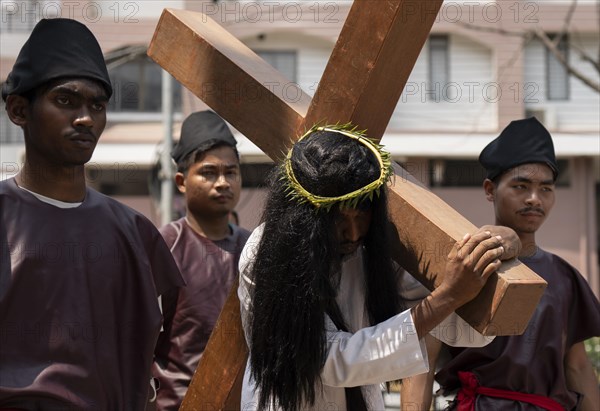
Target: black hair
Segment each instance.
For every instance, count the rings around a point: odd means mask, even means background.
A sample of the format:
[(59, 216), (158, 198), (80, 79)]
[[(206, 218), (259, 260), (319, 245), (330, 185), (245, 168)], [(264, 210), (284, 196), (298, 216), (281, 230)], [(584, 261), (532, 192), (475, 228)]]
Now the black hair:
[[(335, 299), (341, 273), (341, 256), (335, 229), (336, 216), (340, 209), (336, 205), (328, 211), (290, 197), (282, 180), (284, 168), (280, 165), (271, 173), (269, 194), (263, 216), (264, 230), (251, 271), (253, 282), (249, 340), (251, 373), (260, 390), (258, 409), (264, 409), (272, 404), (288, 411), (300, 410), (305, 403), (314, 404), (317, 391), (321, 384), (320, 375), (326, 356), (327, 345), (324, 315), (328, 314), (335, 324), (345, 324)], [(379, 178), (380, 168), (375, 156), (365, 146), (338, 133), (325, 131), (314, 133), (296, 144), (291, 161), (297, 180), (311, 193), (324, 196), (338, 196), (355, 190)], [(386, 229), (390, 223), (387, 212), (385, 185), (378, 197), (374, 196), (372, 201), (366, 200), (359, 205), (360, 209), (370, 208), (372, 212), (371, 224), (364, 242), (365, 269), (366, 311), (372, 324), (379, 323), (398, 313), (402, 308), (398, 290), (398, 283), (389, 248)]]
[(218, 139), (211, 139), (199, 144), (197, 148), (177, 163), (177, 171), (181, 173), (186, 174), (190, 167), (195, 163), (202, 160), (206, 152), (212, 149), (218, 148), (223, 146), (232, 148), (239, 163), (240, 156), (237, 148), (233, 145)]

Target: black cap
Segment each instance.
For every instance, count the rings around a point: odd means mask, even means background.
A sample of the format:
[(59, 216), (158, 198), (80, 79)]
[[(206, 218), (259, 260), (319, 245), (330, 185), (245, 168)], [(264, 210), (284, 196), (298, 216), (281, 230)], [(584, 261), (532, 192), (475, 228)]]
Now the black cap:
[(207, 110), (193, 113), (186, 118), (182, 124), (181, 135), (179, 141), (172, 151), (171, 156), (178, 164), (190, 154), (206, 143), (211, 142), (216, 144), (222, 143), (235, 148), (237, 143), (225, 121), (215, 113)]
[(558, 170), (553, 143), (550, 132), (534, 117), (527, 119), (513, 121), (503, 130), (499, 136), (485, 147), (479, 157), (479, 161), (486, 170), (488, 179), (492, 180), (504, 172), (519, 165), (530, 163), (542, 163), (548, 165), (553, 172), (555, 180), (558, 174)]
[(89, 29), (83, 24), (71, 19), (56, 18), (41, 20), (34, 28), (29, 38), (23, 46), (11, 71), (2, 87), (2, 97), (5, 101), (7, 96), (13, 94), (23, 94), (51, 80), (59, 78), (87, 78), (99, 81), (104, 86), (109, 98), (113, 92), (105, 61), (100, 47), (96, 39)]

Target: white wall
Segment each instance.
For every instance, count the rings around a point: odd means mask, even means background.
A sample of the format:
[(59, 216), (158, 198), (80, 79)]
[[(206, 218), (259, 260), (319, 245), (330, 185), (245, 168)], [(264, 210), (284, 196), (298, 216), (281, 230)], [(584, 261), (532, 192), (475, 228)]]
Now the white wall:
[[(436, 91), (439, 102), (429, 100), (427, 93), (434, 89), (428, 86), (428, 44), (425, 45), (416, 63), (390, 123), (389, 129), (401, 131), (408, 130), (417, 130), (464, 131), (468, 132), (489, 131), (495, 128), (497, 110), (493, 101), (496, 95), (492, 69), (492, 54), (490, 50), (461, 36), (449, 35), (449, 83), (438, 87)], [(489, 94), (493, 97), (490, 101), (484, 97)]]
[[(569, 81), (570, 93), (569, 100), (563, 101), (547, 101), (546, 74), (546, 54), (545, 49), (540, 41), (532, 41), (525, 48), (525, 61), (524, 80), (531, 92), (530, 98), (525, 100), (526, 109), (546, 109), (546, 125), (553, 130), (569, 132), (574, 131), (597, 131), (600, 127), (600, 94), (594, 91), (572, 75)], [(597, 59), (597, 52), (599, 43), (597, 35), (586, 34), (582, 35), (572, 34), (570, 40), (583, 49), (589, 55)], [(572, 47), (569, 51), (569, 61), (575, 67), (598, 83), (600, 79), (598, 74), (589, 63), (584, 62)]]
[(315, 92), (321, 78), (330, 55), (334, 44), (318, 38), (296, 33), (282, 33), (272, 32), (265, 35), (263, 41), (256, 37), (241, 39), (247, 46), (254, 50), (272, 50), (293, 51), (297, 51), (297, 83), (303, 91), (312, 96)]
[[(390, 122), (389, 129), (394, 131), (413, 130), (431, 130), (477, 132), (494, 130), (496, 122), (496, 109), (494, 101), (486, 101), (486, 93), (495, 97), (492, 75), (492, 64), (491, 51), (480, 45), (460, 36), (452, 35), (450, 39), (450, 85), (440, 85), (439, 90), (440, 102), (428, 101), (426, 97), (427, 89), (427, 47), (422, 52), (409, 79), (408, 84)], [(296, 50), (298, 54), (298, 84), (307, 93), (313, 96), (324, 70), (334, 44), (318, 38), (296, 33), (278, 33), (269, 32), (262, 41), (256, 37), (241, 39), (250, 48), (258, 50)], [(449, 102), (442, 99), (447, 95)]]

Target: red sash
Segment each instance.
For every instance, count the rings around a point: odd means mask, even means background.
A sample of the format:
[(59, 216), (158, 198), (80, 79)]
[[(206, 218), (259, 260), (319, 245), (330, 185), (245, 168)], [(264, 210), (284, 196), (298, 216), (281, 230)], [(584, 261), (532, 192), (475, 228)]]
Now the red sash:
[(558, 402), (548, 397), (506, 390), (484, 387), (480, 387), (475, 375), (471, 372), (465, 372), (459, 371), (458, 374), (462, 387), (458, 393), (457, 397), (458, 403), (458, 411), (475, 411), (475, 402), (477, 395), (481, 395), (518, 401), (529, 403), (549, 411), (566, 411)]

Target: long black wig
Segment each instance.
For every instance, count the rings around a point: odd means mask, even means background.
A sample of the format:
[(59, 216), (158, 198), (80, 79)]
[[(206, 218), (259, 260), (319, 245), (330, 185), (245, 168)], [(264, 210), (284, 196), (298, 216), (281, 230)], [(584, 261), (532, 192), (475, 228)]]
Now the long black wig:
[[(313, 405), (321, 385), (320, 375), (327, 353), (325, 314), (329, 315), (336, 324), (345, 323), (335, 300), (340, 277), (341, 255), (335, 232), (335, 221), (339, 208), (335, 206), (328, 210), (323, 210), (308, 203), (303, 203), (287, 195), (283, 167), (277, 167), (270, 177), (270, 189), (263, 217), (264, 230), (251, 271), (254, 286), (250, 311), (250, 357), (251, 373), (260, 391), (258, 409), (266, 409), (269, 405), (278, 406), (285, 410), (297, 411), (305, 404)], [(362, 144), (340, 134), (328, 131), (318, 131), (296, 143), (291, 161), (297, 180), (310, 192), (317, 195), (335, 197), (351, 192), (379, 178), (380, 168), (375, 156)], [(387, 212), (385, 184), (378, 195), (359, 204), (359, 208), (372, 210), (371, 225), (363, 243), (366, 260), (365, 278), (366, 298), (366, 310), (372, 325), (381, 322), (398, 313), (402, 308), (387, 238), (387, 228), (390, 223)]]

